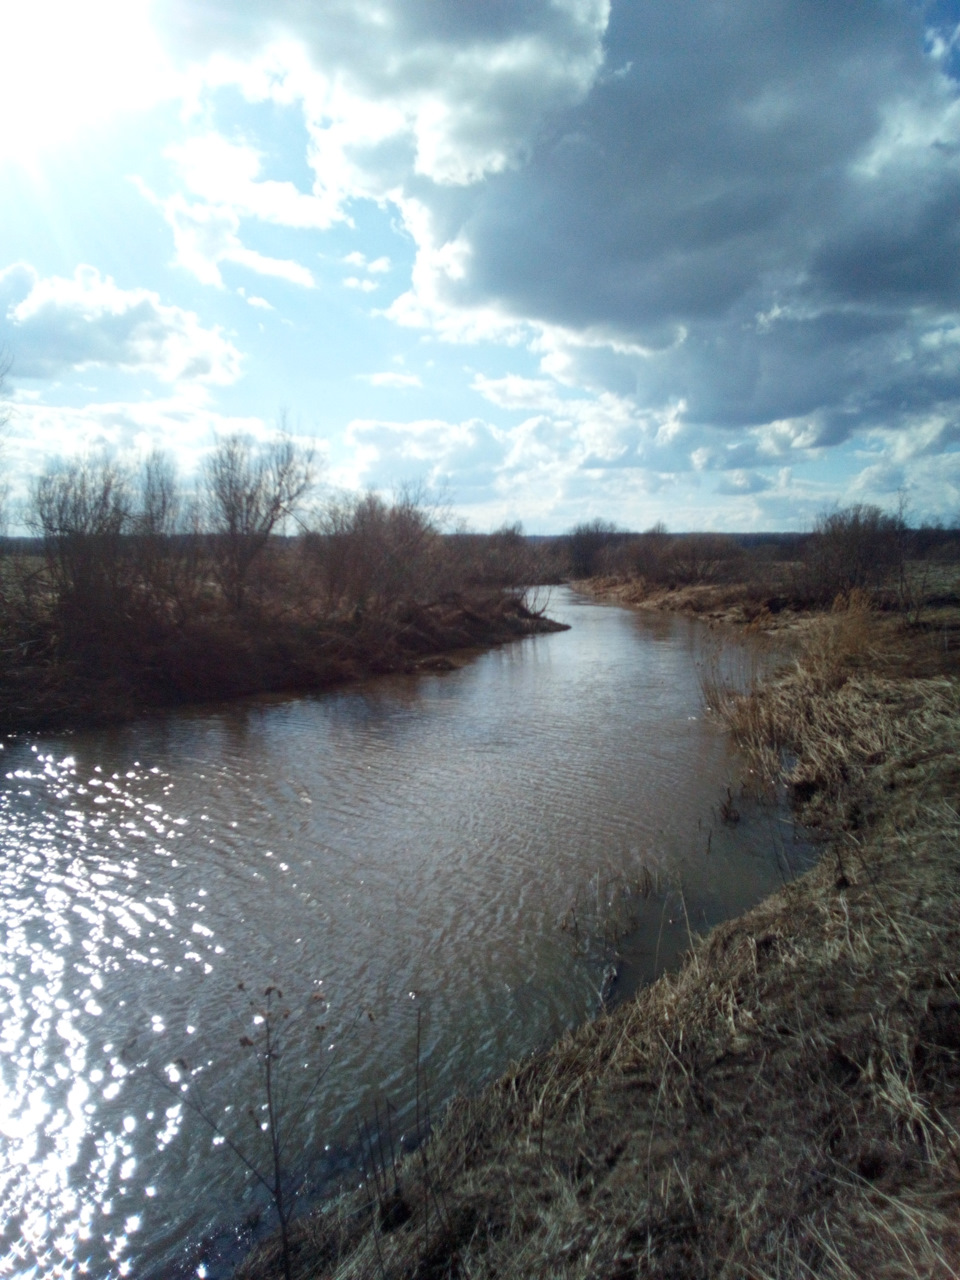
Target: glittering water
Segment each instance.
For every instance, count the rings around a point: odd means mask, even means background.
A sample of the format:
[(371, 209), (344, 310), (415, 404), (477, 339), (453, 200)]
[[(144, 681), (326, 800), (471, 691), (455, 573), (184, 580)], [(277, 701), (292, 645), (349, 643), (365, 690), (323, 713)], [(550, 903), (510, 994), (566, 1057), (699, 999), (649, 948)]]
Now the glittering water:
[[(256, 1047), (269, 984), (273, 1011), (287, 1008), (277, 1086), (292, 1130), (285, 1161), (300, 1180), (315, 1180), (377, 1098), (391, 1097), (406, 1123), (416, 1068), (417, 1008), (422, 1014), (420, 1062), (435, 1106), (595, 1012), (611, 948), (596, 933), (613, 898), (636, 906), (630, 955), (639, 972), (679, 946), (677, 913), (663, 893), (641, 903), (628, 891), (646, 872), (684, 890), (684, 913), (696, 927), (742, 908), (781, 882), (785, 844), (779, 815), (753, 815), (732, 829), (716, 822), (717, 805), (739, 769), (725, 736), (702, 718), (694, 665), (701, 631), (683, 619), (645, 619), (556, 592), (550, 610), (575, 628), (494, 651), (449, 675), (394, 678), (315, 698), (257, 700), (155, 718), (120, 728), (7, 743), (2, 753), (0, 900), (0, 1137), (1, 1276), (213, 1275), (224, 1231), (257, 1216), (265, 1202), (230, 1143), (256, 1164), (262, 1159), (263, 1092)], [(201, 1106), (221, 1130), (219, 1137), (196, 1113)]]

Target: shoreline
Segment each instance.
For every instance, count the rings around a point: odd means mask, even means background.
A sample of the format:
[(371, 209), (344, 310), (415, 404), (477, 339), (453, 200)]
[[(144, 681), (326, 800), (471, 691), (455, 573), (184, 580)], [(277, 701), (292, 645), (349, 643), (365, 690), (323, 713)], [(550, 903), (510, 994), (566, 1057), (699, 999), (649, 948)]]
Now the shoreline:
[(456, 658), (532, 636), (568, 629), (544, 614), (528, 608), (520, 596), (505, 591), (407, 609), (401, 618), (368, 617), (338, 624), (278, 624), (251, 616), (246, 626), (162, 638), (141, 664), (129, 662), (123, 654), (114, 666), (91, 675), (70, 664), (19, 664), (0, 671), (0, 733), (6, 736), (32, 732), (60, 732), (124, 723), (154, 712), (167, 712), (268, 693), (316, 693), (384, 674), (452, 671), (458, 664)]
[(650, 586), (638, 579), (610, 575), (579, 580), (570, 584), (573, 589), (600, 602), (638, 611), (682, 614), (710, 625), (730, 625), (765, 633), (802, 632), (828, 611), (793, 602), (788, 595), (757, 591), (744, 582), (720, 585), (698, 584), (678, 587)]
[[(429, 1159), (406, 1158), (397, 1191), (407, 1214), (385, 1215), (380, 1199), (347, 1198), (290, 1225), (295, 1276), (462, 1275), (612, 1277), (747, 1274), (762, 1276), (952, 1274), (960, 1249), (957, 1221), (960, 1107), (960, 687), (918, 640), (863, 608), (809, 622), (796, 668), (742, 695), (715, 686), (713, 702), (760, 767), (788, 782), (802, 821), (819, 827), (827, 842), (815, 867), (754, 908), (696, 942), (682, 967), (533, 1059), (517, 1065), (475, 1098), (456, 1101), (428, 1145)], [(236, 1273), (245, 1280), (283, 1274), (276, 1240), (257, 1249)]]

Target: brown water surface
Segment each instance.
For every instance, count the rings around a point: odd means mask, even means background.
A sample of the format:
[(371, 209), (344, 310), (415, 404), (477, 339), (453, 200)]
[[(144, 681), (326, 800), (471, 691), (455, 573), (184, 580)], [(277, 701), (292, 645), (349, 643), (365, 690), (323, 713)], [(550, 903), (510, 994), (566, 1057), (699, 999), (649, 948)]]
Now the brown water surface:
[[(447, 675), (391, 678), (312, 698), (253, 700), (143, 720), (125, 727), (8, 742), (3, 752), (0, 997), (0, 1134), (2, 1138), (0, 1276), (213, 1275), (223, 1234), (264, 1204), (243, 1166), (185, 1102), (184, 1083), (234, 1142), (256, 1162), (263, 1095), (256, 1054), (240, 1042), (263, 1029), (251, 1019), (271, 983), (296, 1016), (284, 1024), (285, 1052), (278, 1068), (286, 1116), (295, 1116), (325, 1063), (327, 1070), (291, 1136), (285, 1160), (300, 1180), (317, 1183), (379, 1097), (394, 1101), (397, 1131), (412, 1122), (418, 1009), (422, 1020), (421, 1070), (435, 1111), (457, 1088), (474, 1086), (598, 1010), (620, 930), (632, 925), (618, 987), (625, 991), (677, 952), (687, 932), (739, 911), (781, 883), (795, 854), (783, 813), (742, 803), (737, 825), (718, 822), (718, 808), (742, 769), (727, 737), (702, 714), (696, 670), (703, 629), (680, 617), (642, 617), (557, 591), (549, 610), (574, 628), (498, 649)], [(645, 901), (636, 888), (660, 888)]]

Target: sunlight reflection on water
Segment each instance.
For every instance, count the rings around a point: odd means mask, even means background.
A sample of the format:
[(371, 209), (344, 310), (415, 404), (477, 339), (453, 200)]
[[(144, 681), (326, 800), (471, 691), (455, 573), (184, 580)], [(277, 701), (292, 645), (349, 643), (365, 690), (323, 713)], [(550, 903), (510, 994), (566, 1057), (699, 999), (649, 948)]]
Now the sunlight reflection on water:
[(712, 808), (738, 767), (725, 738), (701, 716), (694, 672), (698, 630), (680, 619), (645, 621), (559, 593), (552, 607), (576, 628), (490, 653), (446, 677), (393, 678), (317, 698), (259, 700), (150, 719), (121, 728), (8, 744), (2, 752), (0, 907), (5, 942), (0, 958), (0, 1208), (5, 1222), (0, 1275), (105, 1276), (215, 1273), (214, 1254), (203, 1243), (263, 1207), (244, 1170), (186, 1104), (196, 1098), (251, 1150), (262, 1121), (254, 1061), (243, 1046), (265, 984), (279, 981), (312, 1017), (291, 1024), (286, 1084), (294, 1101), (312, 1086), (320, 1062), (331, 1066), (296, 1136), (304, 1177), (349, 1138), (351, 1119), (384, 1093), (409, 1111), (418, 1004), (424, 1011), (422, 1058), (437, 1105), (459, 1085), (476, 1083), (596, 1011), (607, 951), (573, 946), (559, 922), (608, 878), (625, 882), (645, 870), (681, 875), (698, 925), (739, 909), (778, 884), (783, 868), (769, 856), (774, 819), (717, 831)]

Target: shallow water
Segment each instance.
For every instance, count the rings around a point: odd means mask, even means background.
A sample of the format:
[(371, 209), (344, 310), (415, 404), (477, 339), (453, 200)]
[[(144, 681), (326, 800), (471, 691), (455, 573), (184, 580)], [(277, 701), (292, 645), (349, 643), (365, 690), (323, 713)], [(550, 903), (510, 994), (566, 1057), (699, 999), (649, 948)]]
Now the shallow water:
[[(148, 719), (119, 728), (7, 742), (2, 754), (0, 908), (5, 940), (0, 963), (0, 1133), (2, 1137), (0, 1275), (213, 1275), (229, 1231), (265, 1205), (243, 1165), (195, 1112), (200, 1104), (249, 1160), (260, 1162), (263, 1088), (256, 1048), (268, 985), (283, 989), (269, 1001), (282, 1042), (276, 1087), (291, 1131), (283, 1162), (306, 1183), (318, 1184), (379, 1098), (392, 1100), (396, 1132), (411, 1125), (420, 1015), (420, 1072), (434, 1110), (459, 1087), (473, 1086), (597, 1011), (618, 943), (625, 956), (612, 990), (621, 995), (671, 959), (693, 930), (743, 909), (781, 883), (799, 856), (783, 814), (740, 800), (735, 786), (743, 768), (724, 734), (702, 714), (695, 666), (704, 631), (684, 618), (638, 616), (556, 591), (549, 610), (574, 628), (491, 651), (450, 674), (388, 678), (315, 698), (259, 699)], [(728, 785), (742, 816), (735, 826), (717, 819)]]

